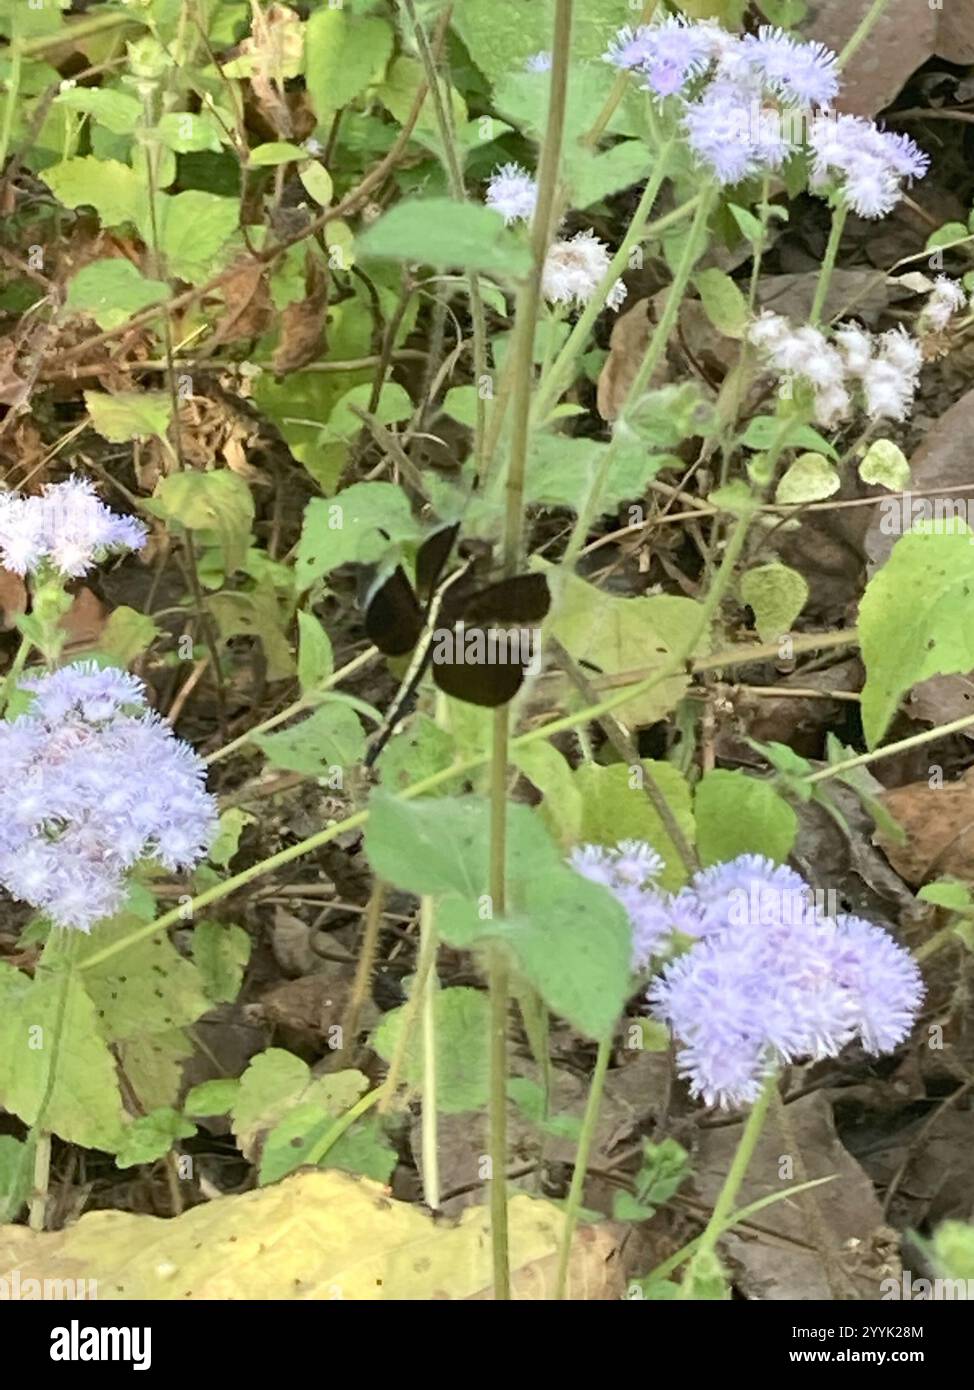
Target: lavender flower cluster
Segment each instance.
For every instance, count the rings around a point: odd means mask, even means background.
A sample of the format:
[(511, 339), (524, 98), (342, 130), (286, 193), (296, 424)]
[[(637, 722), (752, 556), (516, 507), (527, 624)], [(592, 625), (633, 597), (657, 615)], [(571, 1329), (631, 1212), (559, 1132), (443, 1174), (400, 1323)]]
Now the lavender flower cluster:
[(77, 663), (40, 678), (21, 680), (21, 686), (36, 693), (30, 711), (0, 726), (0, 883), (14, 896), (43, 911), (57, 925), (89, 931), (92, 925), (120, 910), (126, 895), (126, 875), (141, 859), (155, 858), (172, 871), (191, 867), (202, 857), (216, 832), (216, 800), (205, 790), (203, 762), (146, 704), (143, 682), (117, 669), (100, 669), (90, 663)]
[(33, 574), (47, 565), (66, 577), (80, 578), (109, 553), (125, 550), (138, 550), (145, 544), (146, 529), (140, 521), (115, 514), (100, 501), (91, 482), (76, 475), (63, 482), (46, 486), (40, 495), (27, 497), (0, 492), (0, 564), (17, 575)]
[(790, 157), (805, 149), (811, 160), (810, 188), (834, 197), (866, 219), (884, 217), (898, 202), (904, 185), (926, 173), (930, 160), (906, 135), (887, 132), (859, 117), (833, 114), (829, 109), (840, 88), (837, 55), (820, 43), (800, 41), (771, 26), (762, 26), (756, 35), (735, 36), (712, 21), (691, 22), (680, 16), (668, 16), (653, 24), (620, 30), (604, 57), (612, 65), (639, 75), (657, 102), (675, 111), (696, 160), (723, 186), (778, 171)]
[(923, 996), (922, 977), (913, 959), (885, 930), (852, 915), (829, 917), (821, 912), (808, 885), (793, 870), (749, 854), (696, 873), (687, 888), (674, 895), (663, 893), (655, 883), (662, 866), (650, 847), (629, 840), (611, 850), (585, 845), (570, 857), (578, 872), (608, 887), (628, 911), (632, 925), (634, 967), (640, 970), (677, 944), (678, 935), (692, 938), (691, 948), (667, 963), (647, 993), (653, 1015), (668, 1024), (680, 1042), (679, 1065), (693, 1095), (726, 1108), (755, 1102), (769, 1073), (784, 1062), (833, 1056), (855, 1039), (871, 1054), (889, 1052), (909, 1034)]

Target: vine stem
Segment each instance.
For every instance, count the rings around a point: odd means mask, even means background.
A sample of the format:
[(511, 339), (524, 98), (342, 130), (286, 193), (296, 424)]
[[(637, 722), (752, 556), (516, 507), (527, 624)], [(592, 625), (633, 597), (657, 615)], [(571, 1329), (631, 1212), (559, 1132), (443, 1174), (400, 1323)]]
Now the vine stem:
[(575, 1159), (572, 1179), (566, 1205), (554, 1293), (555, 1301), (566, 1298), (568, 1270), (573, 1239), (581, 1206), (591, 1149), (597, 1126), (606, 1076), (612, 1053), (613, 1035), (611, 1031), (600, 1041), (594, 1070), (592, 1076)]
[(872, 5), (860, 22), (838, 56), (837, 66), (840, 70), (845, 67), (865, 41), (889, 4), (889, 0), (873, 0)]
[(835, 267), (842, 236), (848, 215), (848, 207), (843, 203), (838, 203), (833, 207), (830, 235), (816, 286), (815, 294), (808, 322), (814, 327), (819, 325), (825, 305), (832, 277)]
[(24, 50), (22, 41), (14, 36), (10, 48), (10, 69), (7, 81), (7, 87), (2, 126), (0, 130), (0, 173), (4, 168), (9, 150), (14, 116), (19, 98)]
[(706, 1227), (697, 1246), (696, 1257), (713, 1255), (719, 1238), (726, 1226), (764, 1126), (772, 1100), (776, 1092), (778, 1081), (778, 1071), (773, 1071), (767, 1078), (759, 1097), (752, 1107), (746, 1122), (732, 1162)]

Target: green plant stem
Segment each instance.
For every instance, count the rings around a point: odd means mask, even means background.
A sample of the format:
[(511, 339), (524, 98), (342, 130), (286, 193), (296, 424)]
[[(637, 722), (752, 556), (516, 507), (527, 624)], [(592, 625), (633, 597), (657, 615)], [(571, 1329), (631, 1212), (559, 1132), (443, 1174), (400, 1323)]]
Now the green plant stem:
[[(664, 354), (678, 316), (679, 310), (694, 267), (702, 249), (710, 214), (716, 200), (717, 192), (715, 185), (710, 184), (703, 190), (672, 281), (667, 294), (666, 303), (620, 413), (623, 418), (628, 409), (641, 398)], [(570, 573), (585, 542), (592, 519), (596, 513), (603, 489), (624, 434), (617, 426), (608, 447), (604, 450), (590, 488), (578, 513), (562, 563), (564, 573)]]
[(957, 934), (958, 922), (952, 922), (933, 934), (930, 938), (915, 949), (912, 953), (913, 957), (917, 964), (922, 964), (941, 949), (952, 942), (961, 943), (963, 939)]
[(304, 1160), (305, 1165), (318, 1165), (330, 1150), (355, 1121), (383, 1099), (384, 1086), (380, 1086), (364, 1095), (335, 1121), (335, 1123), (308, 1152)]
[(379, 939), (382, 917), (387, 891), (387, 885), (379, 879), (374, 879), (364, 918), (364, 925), (353, 985), (347, 1008), (342, 1021), (343, 1043), (350, 1042), (358, 1031), (359, 1020), (367, 998)]
[[(585, 144), (592, 148), (596, 146), (628, 89), (631, 79), (627, 71), (622, 70), (618, 73), (605, 103), (592, 127), (585, 138)], [(657, 8), (658, 0), (646, 0), (636, 23), (640, 25), (648, 24)]]
[(667, 174), (667, 169), (674, 142), (669, 140), (659, 151), (655, 165), (621, 243), (613, 257), (602, 281), (586, 305), (548, 372), (543, 375), (532, 410), (537, 421), (542, 422), (556, 402), (570, 377), (573, 365), (584, 349), (596, 320), (604, 308), (608, 294), (627, 265), (630, 254), (635, 245), (645, 238), (649, 229), (645, 225)]
[(293, 702), (283, 710), (263, 721), (206, 757), (203, 762), (209, 765), (223, 760), (252, 741), (254, 737), (274, 728), (306, 710), (316, 707), (331, 689), (376, 657), (378, 653), (376, 648), (369, 647), (344, 666), (330, 675), (317, 687)]
[(841, 51), (838, 57), (837, 65), (840, 70), (844, 68), (865, 41), (889, 4), (891, 0), (873, 0), (872, 4)]
[(851, 757), (825, 767), (803, 779), (806, 785), (816, 784), (831, 779), (857, 767), (866, 766), (881, 759), (916, 748), (954, 733), (959, 732), (974, 725), (974, 715), (968, 715), (868, 752)]
[(9, 150), (15, 112), (19, 100), (24, 46), (19, 39), (13, 38), (10, 48), (10, 71), (8, 77), (2, 124), (0, 128), (0, 174), (4, 170)]
[(606, 1076), (612, 1054), (613, 1036), (611, 1032), (600, 1041), (574, 1162), (573, 1176), (564, 1210), (564, 1220), (554, 1292), (555, 1301), (566, 1298), (568, 1272), (572, 1244), (582, 1202), (590, 1154), (597, 1126)]
[(843, 203), (838, 203), (833, 207), (830, 235), (817, 283), (809, 320), (811, 326), (818, 326), (821, 320), (836, 263), (842, 236), (848, 215), (848, 207)]
[(430, 967), (423, 985), (421, 1010), (422, 1014), (422, 1041), (423, 1075), (421, 1123), (422, 1180), (425, 1204), (433, 1211), (440, 1207), (440, 1182), (438, 1148), (438, 1104), (436, 1038), (436, 1001), (438, 986), (435, 967), (437, 944), (434, 901), (431, 897), (423, 896), (420, 907), (420, 954), (430, 959)]
[(44, 1089), (26, 1146), (27, 1155), (33, 1154), (33, 1189), (29, 1203), (29, 1229), (40, 1232), (44, 1229), (50, 1176), (51, 1136), (47, 1121), (57, 1082), (57, 1070), (61, 1049), (64, 1025), (78, 945), (78, 931), (55, 928), (52, 943), (58, 948), (55, 953), (60, 978), (50, 1045), (50, 1053)]
[(698, 1255), (714, 1255), (718, 1240), (727, 1223), (764, 1126), (770, 1105), (778, 1084), (778, 1072), (772, 1072), (766, 1080), (760, 1096), (751, 1108), (732, 1162), (707, 1225), (701, 1236), (697, 1251)]
[(94, 16), (74, 23), (66, 24), (61, 30), (25, 41), (22, 46), (23, 56), (34, 58), (50, 49), (87, 39), (107, 31), (127, 25), (143, 27), (137, 13), (127, 12), (114, 12)]
[[(401, 0), (410, 20), (433, 105), (443, 150), (444, 162), (453, 198), (461, 202), (465, 200), (466, 194), (462, 165), (458, 150), (449, 97), (444, 99), (441, 77), (429, 39), (416, 11), (414, 0)], [(483, 465), (486, 440), (486, 402), (480, 394), (480, 384), (487, 371), (487, 340), (485, 312), (477, 272), (470, 272), (468, 279), (474, 353), (474, 376), (477, 387), (477, 422), (474, 451), (476, 475), (479, 476)]]
[[(489, 1070), (488, 1119), (490, 1175), (489, 1188), (494, 1299), (500, 1301), (510, 1299), (509, 1242), (507, 1203), (507, 1032), (510, 986), (509, 965), (505, 947), (499, 943), (489, 945), (486, 954), (489, 995)], [(509, 741), (508, 707), (503, 706), (494, 712), (490, 786), (490, 818), (489, 879), (492, 915), (500, 919), (506, 913), (506, 854), (508, 745)]]
[(27, 658), (32, 647), (32, 642), (28, 637), (23, 636), (18, 647), (11, 665), (0, 688), (0, 718), (4, 715), (11, 699), (16, 690), (19, 679), (25, 667)]

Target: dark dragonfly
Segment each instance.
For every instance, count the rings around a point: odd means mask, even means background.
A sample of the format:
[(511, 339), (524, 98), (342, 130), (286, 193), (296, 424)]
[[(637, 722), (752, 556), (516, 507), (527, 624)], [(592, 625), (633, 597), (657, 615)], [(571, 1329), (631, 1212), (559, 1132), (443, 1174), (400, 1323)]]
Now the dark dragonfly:
[[(542, 574), (520, 574), (485, 583), (483, 572), (490, 562), (491, 547), (482, 541), (459, 540), (459, 522), (440, 527), (421, 544), (416, 554), (415, 587), (400, 564), (371, 582), (364, 599), (366, 633), (374, 645), (387, 657), (413, 656), (392, 707), (370, 744), (365, 760), (367, 768), (375, 763), (391, 734), (414, 699), (423, 676), (430, 667), (436, 687), (452, 697), (481, 707), (496, 708), (511, 701), (541, 656), (538, 627), (551, 607), (547, 579)], [(450, 567), (455, 550), (458, 563)]]

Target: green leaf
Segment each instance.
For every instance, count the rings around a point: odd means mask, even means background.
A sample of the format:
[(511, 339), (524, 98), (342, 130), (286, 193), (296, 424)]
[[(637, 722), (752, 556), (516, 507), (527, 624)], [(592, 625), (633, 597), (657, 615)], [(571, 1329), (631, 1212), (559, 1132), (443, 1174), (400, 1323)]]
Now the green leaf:
[(206, 280), (221, 266), (221, 259), (219, 254), (238, 230), (240, 209), (236, 198), (223, 197), (194, 188), (171, 196), (162, 194), (157, 200), (159, 247), (171, 274), (189, 282)]
[(321, 163), (312, 162), (304, 165), (299, 171), (299, 178), (306, 191), (320, 207), (326, 207), (331, 203), (333, 195), (333, 183), (330, 175)]
[(145, 391), (118, 392), (112, 395), (87, 389), (84, 393), (85, 402), (95, 430), (111, 443), (124, 443), (137, 438), (157, 437), (164, 438), (172, 418), (172, 402), (169, 393)]
[(809, 597), (808, 584), (800, 573), (780, 563), (773, 562), (750, 570), (741, 578), (740, 591), (742, 601), (751, 607), (755, 616), (755, 627), (762, 641), (771, 642), (790, 632), (794, 622)]
[(246, 592), (221, 592), (211, 598), (208, 605), (218, 627), (221, 639), (226, 641), (235, 636), (257, 637), (262, 644), (267, 664), (267, 680), (274, 681), (291, 678), (296, 669), (284, 625), (286, 620), (272, 583), (266, 582), (257, 588)]
[(29, 1125), (35, 1122), (48, 1089), (57, 1019), (61, 1013), (60, 1041), (44, 1125), (66, 1142), (113, 1152), (121, 1139), (124, 1119), (114, 1060), (99, 1030), (95, 1007), (76, 971), (65, 981), (63, 974), (41, 966), (33, 980), (9, 965), (0, 963), (0, 1105)]
[(233, 1132), (243, 1152), (248, 1156), (260, 1132), (277, 1124), (301, 1098), (309, 1086), (311, 1078), (310, 1067), (302, 1060), (281, 1048), (270, 1048), (255, 1057), (239, 1080), (231, 1111)]
[(866, 677), (861, 706), (863, 726), (868, 746), (873, 749), (886, 731), (902, 695), (914, 685), (932, 676), (968, 672), (974, 665), (974, 534), (957, 518), (920, 525), (897, 540), (887, 562), (868, 582), (859, 609), (859, 630)]
[(695, 833), (689, 786), (680, 771), (670, 763), (646, 759), (631, 767), (620, 763), (603, 766), (585, 763), (576, 770), (574, 781), (582, 800), (582, 821), (579, 839), (587, 843), (614, 845), (625, 839), (645, 840), (661, 855), (665, 866), (659, 882), (668, 890), (675, 890), (687, 882), (687, 870), (645, 789), (646, 780), (651, 777), (687, 841), (692, 845)]
[(797, 816), (792, 808), (774, 789), (771, 783), (751, 777), (740, 771), (717, 769), (705, 774), (697, 786), (694, 804), (699, 855), (703, 866), (724, 862), (744, 853), (762, 854), (782, 864), (791, 852), (798, 830)]
[(741, 442), (749, 448), (757, 450), (767, 450), (775, 447), (800, 448), (821, 453), (833, 459), (838, 458), (834, 447), (814, 428), (796, 419), (784, 420), (775, 416), (757, 416), (750, 421)]
[(239, 807), (229, 807), (220, 814), (216, 835), (207, 855), (209, 862), (218, 867), (227, 868), (237, 852), (242, 832), (246, 825), (255, 823), (257, 817)]
[(331, 641), (320, 620), (311, 613), (302, 610), (297, 613), (299, 636), (298, 661), (298, 678), (302, 695), (318, 689), (333, 674), (334, 662)]
[(191, 1088), (185, 1099), (184, 1108), (185, 1113), (192, 1116), (201, 1117), (217, 1116), (229, 1113), (236, 1101), (240, 1088), (240, 1081), (234, 1077), (227, 1079), (218, 1079), (201, 1083)]
[(153, 133), (162, 145), (176, 153), (221, 152), (223, 145), (222, 131), (217, 121), (208, 113), (169, 112), (161, 117)]
[(158, 634), (159, 628), (152, 618), (122, 604), (112, 612), (98, 640), (98, 650), (120, 666), (128, 667), (136, 657), (147, 651)]
[[(210, 1007), (196, 966), (181, 956), (163, 931), (141, 939), (111, 957), (80, 971), (86, 988), (97, 1009), (100, 1029), (110, 1043), (142, 1038), (192, 1024)], [(84, 965), (86, 957), (125, 940), (134, 929), (144, 925), (145, 919), (128, 912), (98, 926), (97, 933), (82, 943), (79, 964)]]
[(127, 222), (140, 224), (147, 211), (147, 191), (145, 183), (130, 166), (115, 160), (100, 160), (92, 156), (69, 159), (45, 169), (41, 175), (61, 204), (72, 209), (82, 206), (93, 206), (104, 228)]
[(678, 385), (670, 385), (648, 392), (639, 399), (625, 415), (624, 426), (635, 434), (639, 441), (655, 450), (675, 447), (688, 438), (705, 437), (712, 433), (717, 423), (714, 407), (703, 396), (699, 386), (694, 382), (685, 382)]
[(8, 1135), (1, 1135), (0, 1140), (0, 1224), (13, 1222), (29, 1197), (32, 1187), (32, 1167), (28, 1145)]
[(911, 480), (910, 464), (902, 450), (890, 440), (883, 439), (874, 441), (869, 447), (859, 466), (859, 475), (863, 482), (873, 485), (879, 485), (895, 493), (909, 489)]
[(645, 179), (653, 165), (654, 155), (642, 140), (626, 140), (618, 143), (602, 154), (590, 154), (587, 150), (581, 151), (571, 161), (571, 202), (573, 207), (584, 209)]
[[(687, 641), (699, 623), (700, 604), (687, 598), (667, 595), (627, 598), (608, 593), (575, 576), (568, 576), (552, 625), (553, 634), (577, 661), (606, 675), (639, 671), (641, 676), (652, 676), (654, 669), (664, 666), (678, 653), (681, 658), (702, 654), (708, 639), (703, 636), (696, 652), (685, 651)], [(628, 725), (647, 725), (671, 712), (689, 684), (685, 670), (678, 670), (672, 677), (616, 707), (615, 715)]]
[(283, 731), (255, 735), (253, 740), (273, 765), (308, 776), (320, 778), (334, 777), (336, 770), (341, 774), (361, 761), (365, 750), (364, 734), (358, 718), (352, 709), (344, 703), (329, 702), (295, 725)]
[(368, 86), (381, 78), (393, 50), (393, 30), (386, 20), (376, 17), (359, 18), (348, 14), (343, 7), (320, 7), (312, 13), (306, 28), (306, 87), (316, 116), (321, 123), (327, 122), (338, 109), (349, 104)]
[(399, 1161), (397, 1150), (386, 1140), (380, 1116), (368, 1115), (357, 1121), (335, 1142), (319, 1165), (323, 1168), (334, 1168), (355, 1174), (360, 1174), (386, 1186)]
[(566, 849), (575, 844), (582, 838), (583, 803), (581, 790), (570, 766), (561, 752), (548, 742), (539, 742), (511, 751), (511, 761), (542, 794), (541, 815), (552, 834)]
[(788, 468), (778, 483), (775, 493), (775, 501), (782, 504), (800, 504), (823, 500), (833, 495), (841, 485), (841, 480), (837, 471), (821, 453), (807, 452), (800, 455)]
[(521, 239), (506, 228), (500, 214), (482, 205), (462, 203), (446, 198), (409, 198), (395, 206), (357, 239), (357, 252), (360, 258), (370, 257), (424, 265), (441, 270), (457, 268), (495, 274), (509, 280), (526, 274), (530, 267), (530, 251)]
[(742, 339), (750, 317), (747, 302), (737, 283), (725, 272), (717, 268), (708, 268), (695, 273), (693, 280), (708, 318), (717, 331), (733, 339)]
[(925, 250), (932, 250), (950, 245), (957, 242), (969, 239), (969, 234), (967, 225), (961, 222), (949, 222), (929, 235)]
[[(575, 512), (588, 491), (609, 445), (599, 441), (563, 435), (536, 433), (531, 440), (525, 487), (526, 500), (533, 504), (566, 507)], [(643, 497), (646, 485), (661, 469), (674, 466), (678, 461), (671, 455), (649, 453), (641, 442), (614, 448), (608, 471), (599, 494), (599, 509), (604, 514), (614, 511), (622, 501)]]
[(117, 90), (89, 87), (73, 87), (55, 97), (55, 105), (89, 115), (99, 124), (116, 134), (123, 135), (133, 133), (141, 121), (143, 112), (142, 103), (134, 97)]
[(296, 559), (295, 571), (298, 589), (307, 589), (315, 580), (341, 565), (350, 563), (371, 564), (379, 560), (392, 543), (419, 538), (420, 528), (413, 516), (409, 501), (402, 489), (385, 482), (357, 483), (340, 492), (332, 500), (314, 499), (306, 507)]
[(263, 144), (250, 150), (248, 156), (248, 164), (252, 167), (270, 167), (300, 161), (304, 161), (308, 158), (307, 151), (302, 147), (289, 142), (276, 141)]
[(230, 1003), (236, 999), (242, 983), (244, 971), (251, 955), (251, 939), (247, 932), (239, 926), (213, 921), (201, 921), (195, 925), (193, 936), (193, 958), (198, 968), (205, 992), (214, 1003)]
[(126, 1129), (121, 1143), (116, 1154), (116, 1167), (125, 1168), (142, 1164), (151, 1164), (164, 1157), (178, 1140), (192, 1137), (196, 1132), (196, 1126), (186, 1120), (175, 1110), (169, 1107), (161, 1107), (133, 1121)]
[[(363, 428), (363, 420), (353, 411), (353, 406), (363, 410), (368, 408), (372, 390), (371, 384), (363, 384), (348, 391), (336, 404), (329, 417), (323, 433), (323, 438), (336, 439), (354, 439)], [(378, 402), (372, 414), (380, 424), (388, 424), (411, 418), (414, 408), (411, 400), (405, 389), (397, 383), (391, 382), (383, 385)]]
[(959, 880), (941, 879), (932, 883), (924, 885), (917, 892), (918, 899), (955, 911), (969, 911), (974, 905), (970, 888)]
[[(486, 1104), (488, 1091), (490, 1008), (486, 993), (471, 988), (457, 987), (438, 991), (435, 997), (436, 1066), (437, 1076), (436, 1108), (443, 1113), (459, 1113), (480, 1109)], [(372, 1039), (372, 1047), (386, 1062), (390, 1061), (396, 1049), (406, 1011), (405, 1006), (385, 1014)], [(405, 1057), (405, 1077), (412, 1086), (421, 1087), (423, 1079), (423, 1050), (420, 1030), (414, 1029)]]
[(160, 480), (149, 506), (166, 520), (177, 522), (192, 532), (212, 532), (220, 544), (227, 574), (241, 567), (247, 554), (255, 508), (251, 492), (245, 480), (227, 468), (211, 472), (183, 471), (169, 475)]

